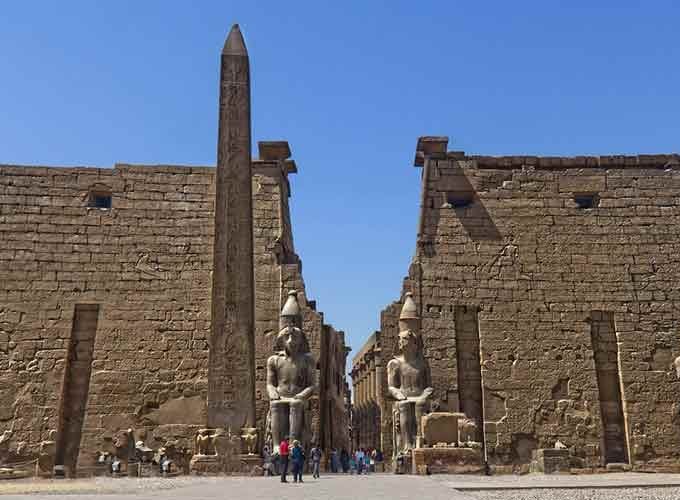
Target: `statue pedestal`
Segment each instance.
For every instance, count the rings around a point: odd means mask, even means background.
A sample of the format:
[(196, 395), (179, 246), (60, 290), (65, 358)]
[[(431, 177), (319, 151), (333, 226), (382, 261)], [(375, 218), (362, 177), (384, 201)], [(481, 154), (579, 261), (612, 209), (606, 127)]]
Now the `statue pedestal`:
[(263, 476), (264, 472), (263, 465), (263, 458), (255, 454), (242, 454), (234, 457), (235, 461), (239, 465), (234, 464), (236, 470), (232, 471), (232, 474), (250, 476)]
[(203, 455), (197, 454), (192, 457), (190, 463), (190, 473), (193, 475), (217, 475), (223, 472), (223, 463), (217, 455)]
[(571, 464), (569, 449), (554, 449), (542, 449), (534, 450), (532, 459), (531, 470), (533, 472), (541, 472), (546, 474), (561, 473), (569, 473)]
[(413, 473), (420, 475), (433, 474), (483, 474), (485, 469), (481, 449), (473, 448), (445, 447), (439, 448), (417, 448), (412, 451)]
[(236, 454), (229, 457), (221, 457), (217, 455), (194, 455), (190, 462), (190, 473), (193, 475), (204, 475), (208, 476), (225, 475), (254, 476), (263, 476), (263, 459), (259, 455), (253, 454)]

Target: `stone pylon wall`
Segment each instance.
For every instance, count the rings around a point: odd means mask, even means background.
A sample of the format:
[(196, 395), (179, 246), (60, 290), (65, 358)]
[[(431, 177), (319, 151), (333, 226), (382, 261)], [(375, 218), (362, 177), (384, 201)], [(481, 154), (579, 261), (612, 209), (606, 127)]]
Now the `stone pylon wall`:
[[(432, 371), (436, 403), (443, 409), (460, 410), (458, 337), (456, 311), (476, 311), (480, 343), (486, 453), (490, 464), (527, 464), (535, 448), (552, 448), (558, 439), (570, 448), (573, 467), (599, 466), (609, 456), (628, 456), (637, 467), (680, 463), (680, 422), (678, 418), (680, 383), (671, 364), (680, 353), (680, 297), (676, 292), (680, 271), (677, 240), (680, 235), (680, 164), (678, 156), (545, 158), (527, 157), (468, 157), (461, 153), (444, 153), (427, 158), (424, 174), (420, 234), (417, 253), (402, 292), (412, 291), (422, 310), (425, 349)], [(599, 368), (592, 327), (603, 317), (611, 318), (619, 352), (599, 348), (607, 354), (604, 368)], [(614, 395), (601, 402), (597, 374), (600, 369), (620, 382), (623, 425), (617, 422)], [(382, 349), (387, 361), (395, 342), (397, 305), (383, 311), (381, 331)], [(619, 438), (625, 453), (606, 454), (603, 443)], [(392, 423), (383, 416), (383, 441), (390, 441)], [(603, 418), (613, 425), (604, 435)]]
[[(24, 452), (32, 455), (51, 429), (58, 429), (60, 417), (70, 413), (70, 407), (81, 403), (66, 399), (62, 385), (68, 352), (71, 347), (75, 305), (99, 304), (99, 310), (89, 379), (75, 372), (73, 380), (90, 384), (82, 427), (79, 464), (86, 466), (94, 462), (97, 451), (111, 449), (114, 432), (131, 427), (152, 446), (176, 438), (190, 440), (193, 430), (205, 422), (213, 219), (213, 168), (145, 167), (119, 165), (114, 169), (0, 167), (0, 229), (3, 243), (0, 253), (0, 323), (4, 344), (0, 357), (3, 384), (2, 403), (5, 413), (0, 425), (13, 431), (11, 447), (25, 442)], [(111, 193), (113, 209), (87, 208), (88, 198), (92, 191)]]
[[(79, 364), (72, 363), (74, 381), (88, 386), (79, 450), (78, 470), (84, 471), (93, 465), (98, 451), (111, 451), (117, 432), (130, 428), (153, 449), (171, 443), (192, 453), (194, 431), (206, 425), (207, 368), (214, 211), (214, 168), (200, 167), (117, 165), (115, 169), (18, 167), (0, 165), (0, 373), (5, 384), (0, 389), (0, 432), (12, 429), (11, 450), (22, 443), (23, 457), (34, 456), (50, 431), (60, 429), (60, 418), (77, 413), (79, 400), (70, 402), (65, 394), (82, 394), (81, 387), (65, 391), (63, 384), (72, 339), (76, 305), (99, 304), (90, 375), (77, 373)], [(253, 162), (254, 253), (256, 286), (256, 348), (257, 424), (263, 430), (267, 404), (263, 390), (264, 364), (278, 328), (282, 292), (293, 285), (305, 295), (299, 260), (293, 251), (286, 176), (276, 162)], [(322, 318), (305, 299), (301, 301), (316, 360), (321, 361)], [(87, 208), (92, 193), (111, 194), (112, 209)], [(317, 435), (321, 432), (317, 397), (314, 423)]]

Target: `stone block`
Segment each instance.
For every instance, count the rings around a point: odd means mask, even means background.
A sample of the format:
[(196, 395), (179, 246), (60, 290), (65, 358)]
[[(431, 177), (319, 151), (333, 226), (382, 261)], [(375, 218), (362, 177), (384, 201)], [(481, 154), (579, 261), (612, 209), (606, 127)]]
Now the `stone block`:
[(465, 448), (420, 448), (414, 449), (412, 453), (413, 467), (414, 472), (419, 475), (432, 474), (480, 474), (484, 473), (485, 468), (481, 449)]
[(433, 446), (439, 443), (445, 443), (449, 444), (454, 443), (456, 446), (459, 440), (458, 420), (465, 416), (459, 413), (441, 412), (434, 412), (422, 417), (422, 432), (426, 445)]
[(532, 472), (542, 472), (546, 474), (561, 473), (570, 473), (570, 453), (568, 449), (560, 449), (548, 448), (546, 449), (538, 449), (533, 452), (532, 468)]

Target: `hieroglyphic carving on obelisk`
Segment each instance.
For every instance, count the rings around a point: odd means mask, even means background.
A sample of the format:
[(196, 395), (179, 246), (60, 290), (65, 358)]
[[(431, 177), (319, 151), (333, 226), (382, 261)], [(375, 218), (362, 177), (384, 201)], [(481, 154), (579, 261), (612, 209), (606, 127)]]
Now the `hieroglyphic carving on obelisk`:
[(227, 38), (221, 56), (218, 147), (216, 177), (214, 254), (208, 384), (208, 426), (212, 428), (230, 428), (235, 431), (245, 426), (253, 426), (255, 407), (254, 372), (254, 301), (251, 164), (251, 133), (249, 59), (243, 38), (238, 26), (234, 24)]

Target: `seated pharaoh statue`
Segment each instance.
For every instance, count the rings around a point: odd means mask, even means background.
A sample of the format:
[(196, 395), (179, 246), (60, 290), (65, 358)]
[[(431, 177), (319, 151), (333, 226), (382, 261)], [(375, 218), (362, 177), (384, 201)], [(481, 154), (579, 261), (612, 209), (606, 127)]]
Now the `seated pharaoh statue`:
[(420, 318), (411, 293), (406, 293), (404, 304), (399, 317), (399, 328), (398, 341), (399, 355), (390, 360), (387, 366), (389, 395), (395, 400), (393, 407), (393, 431), (394, 453), (395, 457), (408, 453), (417, 446), (417, 438), (420, 433), (420, 424), (422, 416), (429, 411), (429, 399), (434, 391), (431, 385), (429, 366), (423, 355), (423, 344), (420, 332)]
[(272, 444), (274, 452), (278, 453), (280, 443), (285, 437), (303, 442), (309, 423), (305, 417), (307, 401), (313, 394), (316, 388), (315, 381), (315, 363), (310, 351), (307, 339), (301, 328), (301, 317), (296, 291), (290, 291), (281, 313), (280, 320), (281, 329), (277, 335), (275, 345), (276, 353), (267, 360), (267, 391), (270, 402), (270, 419)]

